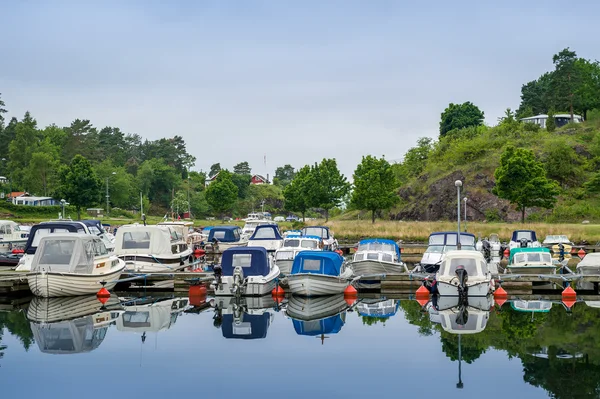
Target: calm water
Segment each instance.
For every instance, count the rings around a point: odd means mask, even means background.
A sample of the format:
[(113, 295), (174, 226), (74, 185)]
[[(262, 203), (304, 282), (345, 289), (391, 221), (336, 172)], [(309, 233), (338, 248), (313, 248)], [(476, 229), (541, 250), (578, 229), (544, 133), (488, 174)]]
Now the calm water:
[[(342, 296), (307, 302), (293, 299), (278, 308), (271, 298), (250, 301), (241, 307), (226, 300), (215, 300), (212, 305), (190, 306), (187, 297), (126, 304), (122, 309), (114, 297), (103, 310), (94, 297), (56, 300), (34, 300), (22, 310), (0, 311), (0, 391), (3, 396), (108, 398), (113, 397), (172, 397), (183, 394), (221, 398), (256, 398), (270, 396), (293, 398), (371, 397), (484, 398), (600, 398), (600, 309), (579, 302), (569, 314), (561, 304), (524, 304), (531, 307), (552, 307), (548, 312), (526, 312), (514, 310), (515, 304), (507, 303), (490, 311), (468, 308), (468, 318), (457, 318), (456, 308), (424, 311), (416, 301), (407, 300), (363, 299), (350, 311)], [(459, 345), (462, 388), (456, 388), (459, 381)], [(192, 303), (200, 304), (200, 300), (193, 296)]]

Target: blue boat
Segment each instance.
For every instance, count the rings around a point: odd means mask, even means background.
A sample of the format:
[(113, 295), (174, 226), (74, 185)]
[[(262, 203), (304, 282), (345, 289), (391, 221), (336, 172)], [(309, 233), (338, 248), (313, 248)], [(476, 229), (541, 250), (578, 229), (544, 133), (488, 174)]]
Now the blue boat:
[(215, 226), (211, 228), (208, 234), (208, 245), (207, 249), (212, 250), (212, 252), (223, 252), (230, 248), (242, 246), (246, 246), (248, 242), (242, 236), (242, 232), (240, 226), (230, 226), (226, 225), (224, 226)]
[(343, 294), (324, 297), (310, 298), (292, 296), (288, 303), (286, 314), (292, 319), (295, 331), (298, 335), (315, 336), (324, 338), (325, 334), (335, 334), (339, 332), (345, 323), (346, 311), (349, 305), (345, 302)]
[(514, 248), (534, 248), (541, 247), (540, 243), (537, 239), (536, 232), (532, 230), (515, 230), (512, 234), (511, 240), (508, 247), (512, 250)]
[(298, 253), (294, 259), (291, 272), (288, 276), (288, 284), (292, 293), (297, 295), (310, 296), (329, 295), (342, 293), (348, 286), (352, 277), (352, 270), (345, 265), (344, 258), (335, 252), (325, 251), (303, 251)]

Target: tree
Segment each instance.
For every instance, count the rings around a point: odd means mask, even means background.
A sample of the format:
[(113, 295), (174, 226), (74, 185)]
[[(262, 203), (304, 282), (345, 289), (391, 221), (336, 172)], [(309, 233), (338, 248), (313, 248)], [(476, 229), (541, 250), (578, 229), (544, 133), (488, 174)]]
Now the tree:
[(169, 209), (174, 189), (180, 185), (181, 181), (181, 175), (174, 167), (167, 165), (163, 159), (158, 158), (154, 158), (149, 160), (144, 161), (140, 167), (137, 174), (138, 186), (143, 194), (148, 196), (150, 201), (154, 204), (157, 204)]
[(237, 198), (238, 194), (236, 185), (233, 183), (230, 172), (226, 170), (221, 170), (216, 180), (209, 185), (206, 190), (206, 200), (213, 210), (215, 212), (221, 217), (226, 213), (232, 210)]
[(285, 188), (283, 192), (285, 209), (292, 212), (300, 212), (304, 221), (306, 212), (310, 207), (310, 200), (308, 187), (311, 170), (310, 166), (306, 165), (296, 172), (294, 177), (290, 183)]
[(564, 137), (560, 136), (546, 142), (544, 146), (544, 162), (548, 177), (559, 182), (564, 189), (579, 185), (581, 176), (583, 175), (580, 165), (581, 161), (574, 149), (569, 145)]
[(556, 129), (556, 125), (555, 116), (554, 118), (555, 113), (553, 109), (548, 110), (548, 114), (546, 122), (546, 128), (548, 132), (554, 132)]
[(11, 181), (18, 186), (23, 186), (25, 182), (26, 172), (31, 162), (32, 155), (39, 144), (41, 138), (41, 134), (37, 129), (37, 123), (30, 113), (26, 112), (22, 121), (18, 122), (15, 127), (15, 138), (9, 143), (9, 157), (10, 161), (9, 166), (11, 173)]
[(391, 166), (382, 156), (381, 160), (369, 155), (362, 158), (361, 162), (357, 167), (353, 175), (354, 183), (354, 189), (352, 193), (352, 203), (355, 208), (372, 211), (372, 223), (374, 223), (377, 212), (391, 207), (397, 202), (399, 198), (396, 192), (398, 184)]
[(0, 95), (0, 133), (4, 127), (4, 118), (3, 114), (7, 113), (7, 110), (3, 107), (5, 107), (5, 103), (4, 102), (1, 98), (1, 92)]
[(276, 168), (273, 183), (280, 186), (284, 188), (289, 184), (290, 184), (293, 179), (295, 175), (294, 169), (291, 165), (287, 164), (282, 167)]
[(554, 205), (559, 192), (557, 184), (553, 180), (549, 180), (546, 176), (546, 172), (542, 163), (538, 161), (531, 150), (509, 146), (502, 153), (499, 166), (495, 171), (494, 175), (496, 184), (492, 192), (499, 197), (507, 200), (516, 206), (521, 212), (521, 222), (523, 223), (525, 219), (525, 210), (529, 207), (540, 207), (551, 209)]
[(554, 106), (558, 109), (565, 109), (568, 107), (570, 113), (571, 121), (573, 121), (574, 109), (574, 94), (578, 85), (580, 80), (577, 71), (576, 64), (577, 56), (575, 52), (566, 48), (553, 56), (553, 62), (555, 66), (555, 70), (552, 76), (552, 82), (551, 86), (554, 98)]
[(248, 162), (244, 161), (244, 162), (239, 163), (233, 167), (233, 170), (234, 174), (243, 175), (251, 175), (251, 169)]
[(212, 165), (211, 165), (208, 177), (211, 178), (221, 171), (221, 168), (220, 163), (216, 163)]
[(600, 63), (597, 61), (593, 62), (583, 59), (577, 59), (575, 63), (576, 74), (579, 78), (579, 83), (574, 94), (574, 108), (581, 112), (584, 120), (587, 120), (587, 111), (597, 108), (600, 108)]
[(325, 212), (326, 221), (328, 222), (329, 210), (340, 205), (342, 198), (350, 191), (350, 185), (344, 175), (340, 173), (335, 159), (323, 159), (319, 165), (315, 164), (311, 169), (307, 186), (309, 191), (310, 205), (313, 207), (322, 208)]
[(246, 199), (248, 195), (251, 179), (251, 174), (240, 174), (234, 173), (231, 177), (232, 181), (236, 186), (238, 190), (237, 194), (239, 199)]
[(90, 163), (87, 159), (80, 155), (76, 155), (68, 166), (63, 166), (60, 171), (60, 192), (68, 202), (76, 207), (78, 220), (81, 219), (81, 207), (94, 205), (99, 202), (102, 191), (102, 185)]
[(470, 102), (466, 102), (462, 104), (456, 104), (450, 103), (441, 115), (440, 130), (440, 136), (443, 137), (451, 130), (460, 129), (472, 126), (479, 126), (483, 124), (484, 114), (479, 108)]
[(542, 75), (536, 80), (524, 84), (521, 89), (521, 103), (517, 111), (517, 117), (522, 118), (547, 113), (551, 106), (551, 102), (550, 93), (551, 95), (552, 72), (547, 72)]

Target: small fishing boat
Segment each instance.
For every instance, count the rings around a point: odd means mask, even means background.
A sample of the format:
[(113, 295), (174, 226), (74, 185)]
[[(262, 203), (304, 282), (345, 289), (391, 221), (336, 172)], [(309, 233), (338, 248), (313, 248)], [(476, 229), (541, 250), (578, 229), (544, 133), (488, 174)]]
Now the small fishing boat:
[(310, 296), (329, 295), (341, 293), (347, 288), (353, 275), (352, 270), (345, 265), (344, 258), (335, 252), (325, 251), (302, 251), (297, 254), (294, 260), (291, 272), (287, 277), (289, 287), (292, 293), (297, 295)]
[[(428, 246), (421, 260), (415, 269), (428, 273), (434, 273), (438, 271), (444, 254), (449, 251), (457, 249), (457, 231), (452, 232), (435, 232), (429, 235)], [(475, 237), (473, 234), (460, 232), (460, 236), (461, 250), (475, 250)]]
[(565, 235), (547, 235), (543, 242), (542, 241), (542, 246), (549, 248), (554, 256), (554, 257), (558, 257), (561, 253), (564, 258), (570, 258), (573, 245), (569, 238)]
[(292, 319), (293, 325), (297, 335), (302, 335), (320, 338), (322, 345), (327, 338), (330, 338), (325, 335), (337, 334), (342, 328), (345, 323), (346, 313), (348, 306), (344, 299), (344, 294), (335, 295), (312, 298), (300, 297), (292, 296), (289, 300), (286, 310), (286, 315)]
[(541, 247), (541, 245), (537, 238), (535, 231), (531, 230), (515, 230), (512, 234), (511, 240), (509, 243), (509, 249), (518, 248), (536, 248)]
[(576, 266), (576, 272), (585, 275), (600, 275), (600, 253), (587, 253), (584, 257)]
[(116, 239), (115, 254), (126, 263), (126, 270), (133, 272), (171, 272), (193, 266), (194, 262), (192, 251), (182, 236), (169, 226), (132, 224), (121, 226), (117, 232)]
[(298, 252), (307, 250), (316, 251), (322, 250), (323, 246), (322, 238), (313, 236), (290, 235), (284, 237), (282, 247), (275, 251), (275, 261), (280, 270), (283, 275), (288, 275), (291, 271), (293, 261)]
[(553, 305), (552, 301), (542, 300), (515, 300), (511, 302), (511, 307), (515, 310), (520, 312), (543, 313), (551, 312), (550, 311)]
[(278, 226), (273, 224), (263, 225), (257, 226), (254, 232), (248, 241), (248, 246), (261, 247), (265, 248), (268, 252), (273, 252), (282, 247), (283, 242), (283, 238), (279, 230)]
[(24, 248), (28, 238), (28, 232), (22, 231), (18, 224), (13, 221), (7, 220), (0, 220), (0, 252), (8, 252), (14, 249), (22, 249)]
[(325, 251), (335, 251), (338, 247), (338, 241), (335, 239), (333, 234), (328, 227), (322, 226), (309, 226), (302, 229), (301, 232), (303, 236), (315, 236), (320, 237), (323, 241)]
[(32, 262), (31, 272), (27, 274), (27, 279), (30, 289), (35, 296), (54, 297), (94, 294), (103, 286), (108, 289), (113, 289), (125, 268), (125, 262), (108, 252), (102, 240), (98, 237), (86, 234), (52, 234), (41, 239), (37, 250)]
[(262, 297), (220, 297), (215, 300), (215, 314), (213, 317), (213, 323), (216, 328), (221, 328), (223, 337), (227, 339), (242, 339), (246, 340), (266, 338), (268, 329), (274, 318), (273, 308), (275, 303), (271, 296), (266, 296)]
[(449, 303), (444, 303), (443, 298), (440, 297), (438, 304), (431, 303), (427, 307), (431, 322), (439, 323), (445, 331), (454, 334), (475, 334), (483, 331), (485, 328), (489, 319), (489, 310), (493, 305), (493, 298), (489, 297), (480, 297), (477, 303), (471, 304), (471, 299), (460, 299), (455, 302), (451, 300)]
[(491, 274), (488, 269), (486, 261), (481, 252), (474, 250), (456, 250), (447, 252), (442, 260), (440, 267), (436, 275), (435, 291), (441, 296), (476, 297), (484, 297), (491, 293), (494, 287)]
[(262, 217), (252, 218), (246, 219), (245, 223), (242, 229), (242, 237), (247, 240), (252, 236), (255, 230), (259, 226), (264, 225), (268, 225), (277, 224), (273, 221)]
[(366, 276), (375, 274), (382, 275), (403, 273), (407, 271), (405, 264), (401, 260), (400, 250), (396, 242), (390, 240), (377, 238), (371, 239), (361, 240), (351, 262), (347, 265), (352, 269), (355, 276)]
[(275, 288), (280, 271), (279, 269), (267, 252), (265, 248), (261, 247), (238, 247), (227, 249), (222, 255), (221, 264), (214, 267), (214, 274), (215, 278), (211, 285), (217, 296), (223, 295), (228, 296), (260, 296), (268, 294)]
[(549, 249), (542, 247), (520, 247), (510, 249), (510, 255), (509, 262), (506, 268), (505, 272), (509, 272), (515, 274), (555, 274), (557, 266), (553, 262)]
[(28, 304), (26, 317), (30, 322), (41, 323), (55, 323), (61, 321), (71, 320), (93, 315), (96, 324), (102, 323), (109, 325), (118, 319), (123, 310), (119, 299), (115, 296), (108, 297), (106, 303), (101, 303), (98, 299), (96, 295), (87, 295), (85, 296), (61, 297), (48, 298), (42, 297), (34, 297)]
[(211, 228), (208, 234), (208, 245), (206, 248), (209, 252), (216, 253), (221, 253), (230, 248), (246, 246), (248, 245), (248, 240), (243, 235), (239, 226), (216, 226)]

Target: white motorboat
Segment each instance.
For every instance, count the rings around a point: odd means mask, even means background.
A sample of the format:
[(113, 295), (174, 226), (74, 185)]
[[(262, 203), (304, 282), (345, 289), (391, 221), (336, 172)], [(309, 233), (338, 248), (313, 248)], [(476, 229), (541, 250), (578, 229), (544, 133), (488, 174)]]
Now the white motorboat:
[(338, 247), (338, 241), (334, 237), (333, 232), (331, 232), (329, 228), (325, 226), (309, 226), (302, 229), (301, 232), (303, 236), (315, 236), (320, 237), (323, 241), (325, 251), (335, 251)]
[(335, 334), (339, 332), (345, 323), (346, 312), (348, 305), (345, 301), (343, 293), (335, 295), (325, 296), (312, 298), (292, 296), (289, 300), (286, 310), (286, 315), (292, 319), (294, 328), (298, 335), (310, 336), (320, 338), (322, 345), (329, 334)]
[(279, 230), (278, 226), (273, 224), (263, 225), (257, 226), (254, 232), (248, 241), (248, 246), (258, 247), (262, 247), (271, 253), (282, 247), (283, 242), (283, 238)]
[(8, 252), (14, 249), (22, 249), (24, 248), (28, 238), (28, 232), (22, 231), (19, 225), (13, 221), (7, 220), (0, 220), (0, 252)]
[(571, 257), (571, 251), (574, 244), (570, 240), (566, 235), (547, 235), (543, 242), (542, 241), (542, 246), (546, 247), (550, 249), (553, 255), (553, 257), (557, 258), (561, 256), (566, 259)]
[(280, 271), (279, 269), (267, 252), (265, 248), (259, 247), (237, 247), (227, 249), (223, 254), (221, 258), (221, 264), (214, 267), (214, 271), (215, 279), (211, 285), (217, 296), (260, 296), (268, 294), (275, 288)]
[(162, 226), (168, 226), (175, 230), (179, 236), (183, 238), (184, 241), (190, 245), (190, 234), (191, 234), (190, 230), (193, 229), (193, 222), (189, 221), (163, 221), (156, 224)]
[(482, 253), (488, 263), (495, 261), (499, 262), (502, 256), (502, 245), (497, 234), (492, 234), (488, 237), (490, 238), (486, 237), (482, 240), (478, 239), (475, 245), (476, 249)]
[(600, 253), (587, 253), (584, 257), (576, 266), (576, 272), (581, 274), (588, 275), (600, 275)]
[(145, 340), (146, 333), (150, 332), (157, 333), (161, 331), (167, 330), (176, 322), (178, 315), (185, 311), (189, 305), (189, 298), (177, 297), (176, 298), (152, 299), (148, 300), (135, 298), (131, 300), (123, 299), (123, 313), (116, 323), (117, 330), (121, 332), (133, 332), (142, 334), (142, 341)]
[(487, 264), (481, 252), (474, 250), (456, 250), (447, 252), (443, 258), (438, 272), (436, 274), (436, 279), (435, 290), (441, 296), (475, 297), (474, 296), (484, 297), (491, 293), (494, 287), (491, 274), (488, 269)]
[(277, 224), (273, 221), (268, 219), (262, 218), (256, 217), (258, 218), (246, 219), (245, 223), (242, 229), (242, 237), (247, 240), (254, 234), (255, 229), (259, 226)]
[(333, 295), (334, 294), (343, 293), (350, 283), (353, 274), (352, 270), (345, 265), (344, 258), (335, 252), (325, 251), (302, 251), (296, 255), (292, 268), (291, 273), (287, 276), (289, 288), (293, 294), (307, 296)]
[(88, 219), (84, 220), (78, 220), (82, 223), (87, 227), (89, 233), (97, 236), (101, 238), (109, 252), (113, 252), (115, 247), (115, 238), (112, 234), (108, 234), (105, 230), (100, 220)]
[(115, 254), (126, 263), (126, 270), (133, 272), (171, 272), (193, 266), (194, 262), (192, 251), (184, 239), (170, 226), (133, 224), (121, 226), (117, 232)]
[(542, 247), (520, 247), (510, 249), (510, 256), (506, 271), (515, 274), (555, 274), (557, 266), (553, 262), (549, 249)]
[(52, 234), (41, 239), (37, 250), (32, 262), (31, 272), (27, 274), (27, 279), (30, 289), (35, 296), (54, 297), (84, 295), (97, 293), (102, 286), (111, 290), (116, 284), (125, 268), (125, 262), (119, 259), (114, 255), (109, 254), (102, 240), (98, 237), (86, 234)]
[(536, 248), (541, 247), (541, 245), (537, 238), (535, 231), (531, 230), (515, 230), (512, 234), (511, 240), (509, 243), (509, 249), (518, 248)]
[(248, 246), (248, 239), (243, 235), (239, 226), (215, 226), (209, 231), (208, 236), (206, 249), (210, 252), (215, 253), (221, 253), (230, 248)]
[[(457, 232), (435, 232), (429, 235), (428, 246), (421, 260), (415, 269), (428, 273), (434, 273), (438, 271), (444, 254), (449, 251), (456, 250), (457, 248)], [(460, 232), (460, 236), (461, 250), (475, 250), (475, 237), (473, 234)]]
[(27, 318), (30, 322), (30, 327), (40, 351), (47, 354), (73, 354), (89, 352), (99, 347), (106, 335), (110, 325), (116, 322), (122, 313), (119, 309), (120, 305), (117, 299), (108, 302), (103, 306), (95, 296), (73, 298), (35, 298), (30, 302), (27, 313)]
[(288, 275), (291, 271), (293, 261), (298, 252), (307, 250), (316, 251), (322, 250), (323, 246), (322, 238), (313, 236), (289, 235), (284, 237), (282, 247), (275, 251), (275, 261), (282, 275)]
[(384, 298), (368, 299), (364, 298), (356, 305), (356, 309), (362, 317), (367, 317), (381, 320), (385, 320), (395, 315), (400, 307), (400, 300), (388, 299)]
[(511, 305), (512, 309), (522, 312), (541, 313), (546, 313), (550, 311), (553, 305), (553, 301), (543, 300), (515, 300), (511, 301)]
[(276, 303), (270, 295), (260, 297), (219, 297), (214, 300), (215, 314), (213, 318), (215, 327), (221, 329), (223, 337), (227, 339), (243, 339), (245, 340), (266, 338), (268, 329), (274, 318), (273, 308)]
[(352, 269), (354, 276), (361, 276), (357, 283), (358, 288), (380, 288), (380, 283), (381, 277), (376, 277), (391, 274), (397, 274), (407, 272), (406, 266), (401, 260), (400, 250), (396, 242), (390, 240), (377, 238), (375, 239), (368, 239), (360, 241), (356, 252), (353, 257), (352, 261), (348, 263), (348, 267)]

